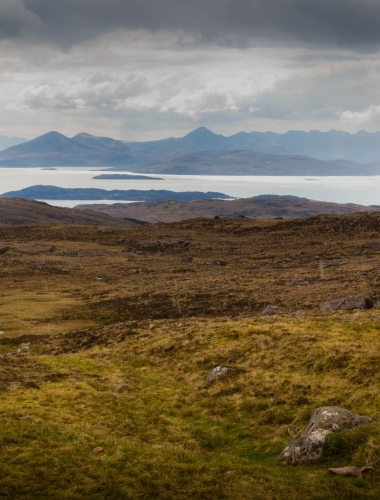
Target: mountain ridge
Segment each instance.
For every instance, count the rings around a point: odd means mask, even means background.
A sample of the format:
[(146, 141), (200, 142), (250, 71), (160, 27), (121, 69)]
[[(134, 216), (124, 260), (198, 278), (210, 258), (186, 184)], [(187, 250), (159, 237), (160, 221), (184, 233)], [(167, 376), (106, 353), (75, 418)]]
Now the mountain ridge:
[[(0, 167), (30, 167), (93, 166), (118, 170), (153, 173), (235, 175), (380, 175), (380, 133), (369, 133), (362, 131), (355, 134), (333, 130), (328, 132), (310, 131), (290, 131), (284, 134), (278, 134), (271, 132), (240, 132), (228, 137), (214, 133), (205, 127), (201, 127), (180, 138), (169, 138), (157, 141), (139, 142), (127, 142), (105, 137), (99, 137), (83, 132), (69, 138), (58, 132), (52, 131), (28, 141), (0, 151)], [(308, 168), (313, 162), (313, 169)]]

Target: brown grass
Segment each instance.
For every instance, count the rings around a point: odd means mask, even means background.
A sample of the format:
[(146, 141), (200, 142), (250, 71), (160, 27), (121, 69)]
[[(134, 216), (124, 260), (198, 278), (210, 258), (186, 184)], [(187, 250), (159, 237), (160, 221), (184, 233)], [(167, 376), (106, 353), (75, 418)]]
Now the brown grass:
[[(375, 310), (321, 314), (317, 307), (326, 299), (362, 292), (376, 300), (378, 287), (377, 248), (361, 248), (376, 232), (377, 218), (360, 219), (353, 216), (349, 219), (326, 219), (295, 223), (261, 223), (243, 220), (190, 222), (174, 225), (159, 225), (137, 230), (108, 230), (70, 226), (45, 227), (43, 237), (39, 227), (1, 229), (0, 242), (12, 248), (0, 258), (1, 291), (0, 296), (0, 353), (10, 353), (22, 344), (29, 344), (30, 354), (0, 357), (1, 429), (0, 498), (189, 499), (299, 499), (378, 499), (380, 494), (378, 470), (362, 479), (330, 477), (328, 467), (350, 465), (380, 465), (379, 388), (380, 317)], [(374, 423), (356, 431), (334, 435), (328, 443), (323, 461), (317, 465), (288, 467), (278, 464), (276, 458), (290, 437), (298, 434), (316, 408), (325, 404), (343, 406), (355, 412), (375, 417)], [(286, 306), (292, 313), (281, 317), (261, 317), (260, 312), (267, 302)], [(205, 383), (208, 372), (216, 365), (227, 365), (234, 369), (211, 384)], [(309, 286), (290, 285), (295, 276), (308, 279)], [(181, 263), (182, 255), (194, 255), (193, 263)], [(320, 261), (325, 262), (323, 279), (320, 275)], [(228, 261), (224, 267), (214, 263), (216, 259)], [(105, 448), (103, 453), (92, 452), (97, 445)]]

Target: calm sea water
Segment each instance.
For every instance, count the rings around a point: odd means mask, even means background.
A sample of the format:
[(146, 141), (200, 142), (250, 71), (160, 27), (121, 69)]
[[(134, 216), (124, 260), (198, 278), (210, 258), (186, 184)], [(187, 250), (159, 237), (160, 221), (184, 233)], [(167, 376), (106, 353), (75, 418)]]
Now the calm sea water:
[[(10, 191), (17, 190), (35, 185), (50, 185), (62, 187), (79, 188), (93, 187), (110, 190), (115, 189), (140, 189), (144, 190), (155, 189), (164, 189), (174, 191), (215, 191), (236, 197), (250, 197), (262, 194), (294, 195), (321, 201), (328, 201), (340, 203), (355, 203), (365, 205), (375, 204), (380, 206), (380, 176), (335, 177), (295, 176), (196, 176), (158, 175), (164, 179), (160, 181), (150, 180), (93, 180), (94, 176), (99, 174), (99, 170), (87, 168), (60, 168), (50, 171), (33, 168), (18, 169), (0, 168), (0, 194)], [(71, 207), (81, 203), (88, 203), (92, 200), (84, 201), (77, 200), (63, 201), (43, 200), (52, 205)], [(102, 200), (101, 203), (115, 203), (114, 199), (109, 201)]]

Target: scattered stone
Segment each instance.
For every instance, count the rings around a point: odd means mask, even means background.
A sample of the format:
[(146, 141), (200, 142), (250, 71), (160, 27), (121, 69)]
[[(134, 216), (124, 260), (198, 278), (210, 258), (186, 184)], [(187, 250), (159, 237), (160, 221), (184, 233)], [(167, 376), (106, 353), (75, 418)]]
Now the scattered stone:
[[(121, 383), (114, 386), (114, 387), (116, 391), (120, 392), (125, 388), (128, 386), (124, 383)], [(154, 325), (150, 325), (150, 328), (154, 327), (152, 326)]]
[(2, 255), (6, 253), (10, 250), (10, 247), (8, 246), (2, 246), (4, 247), (0, 247), (0, 255)]
[(192, 263), (193, 261), (193, 257), (191, 256), (184, 256), (183, 258), (182, 256), (181, 262), (184, 263)]
[(262, 315), (265, 316), (280, 315), (285, 314), (289, 314), (289, 311), (284, 308), (278, 306), (270, 305), (263, 310)]
[(104, 450), (104, 448), (102, 447), (95, 447), (93, 450), (94, 453), (102, 453)]
[(374, 241), (369, 241), (364, 243), (361, 247), (362, 248), (369, 248), (380, 249), (380, 240), (372, 240)]
[(338, 299), (326, 302), (320, 307), (320, 311), (323, 312), (328, 312), (338, 310), (344, 302), (346, 300), (343, 298), (339, 299)]
[(232, 368), (227, 367), (223, 366), (217, 366), (212, 369), (207, 377), (206, 381), (209, 383), (214, 381), (217, 378), (223, 374), (227, 373), (228, 371), (232, 371)]
[(373, 307), (373, 302), (368, 298), (364, 296), (360, 295), (353, 295), (348, 297), (347, 297), (341, 307), (342, 310), (348, 310), (361, 309), (359, 310), (369, 309)]
[(353, 310), (357, 309), (364, 310), (372, 308), (374, 304), (369, 298), (361, 295), (352, 295), (347, 297), (338, 299), (331, 301), (325, 302), (320, 308), (320, 312), (327, 312), (339, 310)]
[(328, 469), (331, 474), (347, 477), (361, 477), (362, 473), (361, 472), (357, 467), (353, 466), (345, 466), (347, 467), (337, 468), (330, 468)]
[(324, 442), (327, 435), (333, 432), (351, 429), (357, 426), (371, 423), (371, 418), (364, 416), (355, 415), (346, 409), (332, 406), (318, 408), (313, 414), (306, 429), (299, 438), (291, 441), (282, 452), (279, 457), (280, 461), (294, 465), (306, 462), (316, 462), (321, 456)]
[(26, 387), (36, 389), (40, 389), (40, 387), (36, 382), (32, 381), (26, 381), (28, 382), (24, 382), (24, 384)]
[(21, 347), (20, 345), (19, 351), (23, 353), (28, 353), (30, 350), (28, 346), (26, 345), (22, 345)]
[(329, 261), (324, 261), (322, 266), (328, 268), (339, 267), (347, 264), (349, 262), (346, 260), (333, 260)]
[(309, 282), (300, 278), (295, 278), (290, 282), (290, 286), (291, 285), (309, 285)]
[(369, 466), (365, 466), (360, 469), (360, 472), (365, 475), (366, 474), (370, 472), (373, 472), (375, 469), (373, 467)]
[(224, 266), (227, 265), (227, 261), (223, 260), (217, 260), (213, 261), (213, 264), (216, 265)]
[(220, 218), (220, 216), (216, 215), (215, 217), (214, 215), (214, 220), (219, 220)]

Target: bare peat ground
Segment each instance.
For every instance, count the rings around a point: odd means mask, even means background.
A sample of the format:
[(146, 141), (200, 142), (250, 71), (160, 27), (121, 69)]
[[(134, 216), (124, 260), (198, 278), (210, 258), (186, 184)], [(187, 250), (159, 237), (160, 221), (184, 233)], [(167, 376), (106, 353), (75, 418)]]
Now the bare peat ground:
[[(5, 226), (0, 228), (0, 331), (0, 413), (0, 498), (193, 499), (377, 499), (380, 495), (380, 423), (380, 311), (373, 309), (366, 311), (319, 313), (323, 301), (363, 293), (377, 303), (380, 290), (380, 213), (361, 213), (341, 216), (330, 215), (298, 220), (200, 219), (126, 229), (72, 225)], [(341, 434), (329, 443), (328, 453), (320, 464), (294, 467), (280, 465), (276, 458), (290, 438), (303, 430), (315, 408), (324, 405), (337, 405), (376, 419), (370, 426)], [(372, 465), (376, 471), (362, 478), (329, 477), (327, 467)], [(209, 371), (219, 364), (234, 368), (211, 384), (205, 383)], [(283, 306), (290, 314), (265, 318), (260, 314), (267, 304)], [(14, 353), (23, 345), (29, 352)]]

